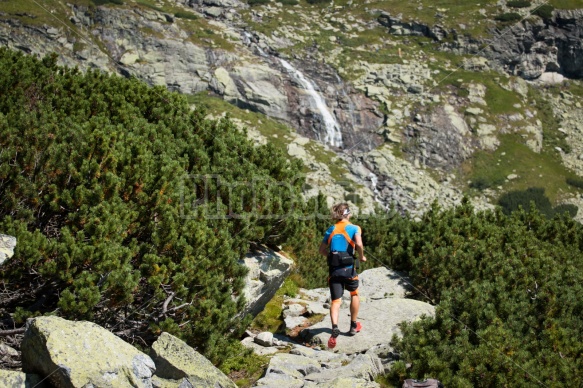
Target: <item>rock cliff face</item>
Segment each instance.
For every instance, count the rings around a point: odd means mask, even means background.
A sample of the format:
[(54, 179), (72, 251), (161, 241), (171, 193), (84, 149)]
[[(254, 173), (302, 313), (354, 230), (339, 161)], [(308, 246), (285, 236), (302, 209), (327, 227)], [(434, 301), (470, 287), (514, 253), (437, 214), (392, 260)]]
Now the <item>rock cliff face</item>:
[(491, 60), (494, 66), (513, 75), (517, 75), (530, 80), (539, 78), (544, 72), (558, 72), (569, 78), (583, 78), (583, 10), (555, 10), (552, 19), (546, 20), (533, 16), (526, 18), (523, 22), (492, 30), (492, 38), (487, 40), (477, 39), (461, 34), (455, 30), (448, 30), (440, 25), (428, 25), (417, 22), (406, 22), (385, 12), (381, 13), (378, 20), (380, 24), (388, 28), (389, 33), (396, 35), (416, 35), (425, 36), (438, 41), (442, 41), (446, 38), (453, 37), (452, 41), (443, 43), (443, 49), (462, 54), (480, 55)]
[[(495, 151), (500, 145), (500, 135), (511, 133), (520, 135), (532, 151), (539, 152), (543, 149), (543, 124), (528, 95), (529, 86), (523, 80), (557, 83), (564, 77), (581, 78), (583, 70), (583, 10), (556, 10), (549, 21), (533, 16), (506, 29), (494, 30), (492, 39), (473, 38), (444, 23), (423, 23), (374, 9), (364, 8), (369, 17), (349, 11), (361, 5), (309, 7), (288, 7), (276, 2), (252, 8), (245, 2), (234, 0), (181, 0), (161, 8), (139, 4), (83, 6), (60, 3), (52, 10), (64, 23), (37, 22), (37, 16), (11, 12), (0, 13), (0, 44), (39, 56), (56, 51), (61, 64), (117, 73), (186, 94), (207, 92), (243, 109), (262, 113), (288, 125), (301, 136), (325, 144), (326, 151), (333, 151), (350, 172), (341, 176), (332, 174), (331, 168), (309, 152), (310, 144), (301, 144), (290, 138), (287, 147), (290, 156), (301, 158), (309, 164), (307, 196), (326, 191), (329, 202), (347, 199), (370, 212), (375, 202), (420, 215), (429, 205), (428, 200), (437, 198), (444, 207), (459, 203), (464, 188), (455, 188), (453, 175), (477, 151)], [(499, 93), (500, 87), (514, 94), (514, 113), (493, 114), (487, 96)], [(412, 47), (408, 37), (426, 36), (446, 55), (471, 54), (470, 58), (451, 60)], [(489, 83), (456, 79), (455, 74), (460, 68), (472, 72), (490, 72), (485, 77), (495, 79)], [(336, 183), (345, 179), (358, 189), (358, 200)], [(482, 196), (471, 199), (478, 208), (487, 207), (493, 199)], [(417, 170), (424, 168), (434, 169), (436, 179)], [(554, 109), (569, 116), (574, 106)], [(563, 129), (573, 128), (566, 119)], [(400, 46), (409, 51), (403, 57)], [(383, 33), (381, 40), (371, 35)], [(492, 70), (501, 72), (492, 78)], [(344, 46), (351, 38), (357, 41)]]
[(461, 36), (453, 43), (444, 45), (445, 48), (461, 53), (483, 56), (491, 60), (493, 65), (502, 70), (529, 80), (538, 79), (544, 72), (557, 72), (569, 78), (583, 78), (583, 10), (556, 10), (551, 20), (546, 20), (536, 17), (531, 17), (518, 24), (493, 31), (493, 38), (487, 42)]

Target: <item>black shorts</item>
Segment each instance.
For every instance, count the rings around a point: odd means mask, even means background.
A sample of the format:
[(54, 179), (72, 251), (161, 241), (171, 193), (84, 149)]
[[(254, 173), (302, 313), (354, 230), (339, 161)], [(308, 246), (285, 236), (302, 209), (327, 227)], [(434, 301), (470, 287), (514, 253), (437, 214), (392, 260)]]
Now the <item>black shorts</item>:
[(349, 291), (351, 296), (358, 295), (358, 291), (359, 281), (355, 269), (351, 267), (352, 268), (341, 268), (331, 271), (329, 279), (329, 285), (331, 296), (331, 300), (333, 301), (341, 299), (345, 290)]

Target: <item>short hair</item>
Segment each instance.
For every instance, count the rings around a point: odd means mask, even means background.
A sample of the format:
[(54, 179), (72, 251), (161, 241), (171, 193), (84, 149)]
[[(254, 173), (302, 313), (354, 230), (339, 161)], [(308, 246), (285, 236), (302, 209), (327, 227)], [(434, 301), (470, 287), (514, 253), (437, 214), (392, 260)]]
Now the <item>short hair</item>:
[(350, 211), (348, 203), (341, 203), (334, 205), (332, 208), (332, 212), (331, 216), (333, 220), (339, 221), (345, 218), (349, 213), (350, 215)]

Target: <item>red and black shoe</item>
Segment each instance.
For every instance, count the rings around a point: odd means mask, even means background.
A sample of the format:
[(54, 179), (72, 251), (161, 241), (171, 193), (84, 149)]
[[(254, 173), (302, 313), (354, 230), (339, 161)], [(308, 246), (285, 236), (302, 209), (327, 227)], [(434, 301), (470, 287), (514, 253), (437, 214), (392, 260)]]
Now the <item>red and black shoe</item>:
[(352, 336), (356, 335), (357, 333), (361, 331), (362, 327), (361, 323), (359, 322), (351, 322), (351, 326), (348, 334)]
[(337, 327), (335, 328), (333, 328), (331, 337), (330, 338), (328, 342), (328, 348), (332, 349), (336, 346), (337, 340), (338, 335), (339, 337), (340, 331)]

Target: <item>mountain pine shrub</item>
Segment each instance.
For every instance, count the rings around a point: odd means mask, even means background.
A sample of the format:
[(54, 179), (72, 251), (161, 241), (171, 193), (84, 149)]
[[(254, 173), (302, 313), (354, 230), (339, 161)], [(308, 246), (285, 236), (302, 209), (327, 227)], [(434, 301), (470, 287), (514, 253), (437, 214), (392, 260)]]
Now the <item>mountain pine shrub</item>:
[(567, 184), (580, 189), (583, 189), (583, 179), (578, 177), (569, 177), (565, 179)]
[(449, 387), (538, 386), (580, 386), (583, 382), (583, 314), (583, 243), (583, 226), (569, 217), (559, 216), (549, 219), (533, 208), (529, 211), (520, 210), (506, 216), (501, 209), (477, 213), (466, 201), (456, 208), (443, 210), (436, 205), (418, 222), (397, 218), (378, 220), (372, 218), (362, 224), (370, 233), (363, 233), (364, 245), (370, 247), (369, 259), (377, 258), (393, 269), (407, 271), (417, 291), (417, 299), (436, 304), (436, 317), (402, 325), (403, 338), (393, 338), (392, 344), (401, 358), (392, 368), (388, 379), (398, 387), (405, 378), (436, 377)]
[(516, 8), (526, 8), (531, 6), (531, 1), (527, 0), (512, 0), (507, 2), (507, 6), (509, 7)]
[(495, 16), (495, 20), (499, 21), (500, 22), (508, 23), (515, 22), (521, 20), (522, 17), (518, 13), (512, 12), (507, 12), (509, 13), (505, 13)]
[(5, 327), (22, 324), (26, 317), (42, 314), (56, 314), (66, 318), (92, 320), (132, 342), (147, 344), (163, 329), (184, 339), (216, 363), (232, 348), (227, 339), (243, 331), (248, 320), (236, 318), (245, 303), (241, 295), (245, 270), (238, 262), (255, 244), (281, 245), (303, 230), (297, 217), (302, 211), (300, 162), (291, 162), (271, 145), (255, 147), (228, 119), (206, 120), (204, 110), (192, 110), (184, 98), (161, 87), (149, 87), (138, 81), (91, 71), (85, 73), (57, 66), (55, 55), (39, 60), (0, 47), (0, 231), (18, 237), (15, 257), (4, 264), (0, 278), (5, 294), (1, 304)]
[(532, 11), (532, 14), (540, 17), (543, 19), (548, 20), (552, 19), (553, 16), (553, 12), (555, 8), (551, 5), (547, 4), (542, 4), (542, 5), (536, 8)]
[(572, 217), (577, 214), (578, 208), (576, 205), (560, 205), (556, 207), (553, 207), (549, 199), (545, 194), (544, 188), (533, 188), (521, 191), (512, 191), (504, 194), (499, 198), (498, 203), (502, 208), (505, 214), (509, 214), (521, 208), (530, 211), (530, 209), (535, 209), (548, 218), (552, 218), (554, 215), (566, 212)]

